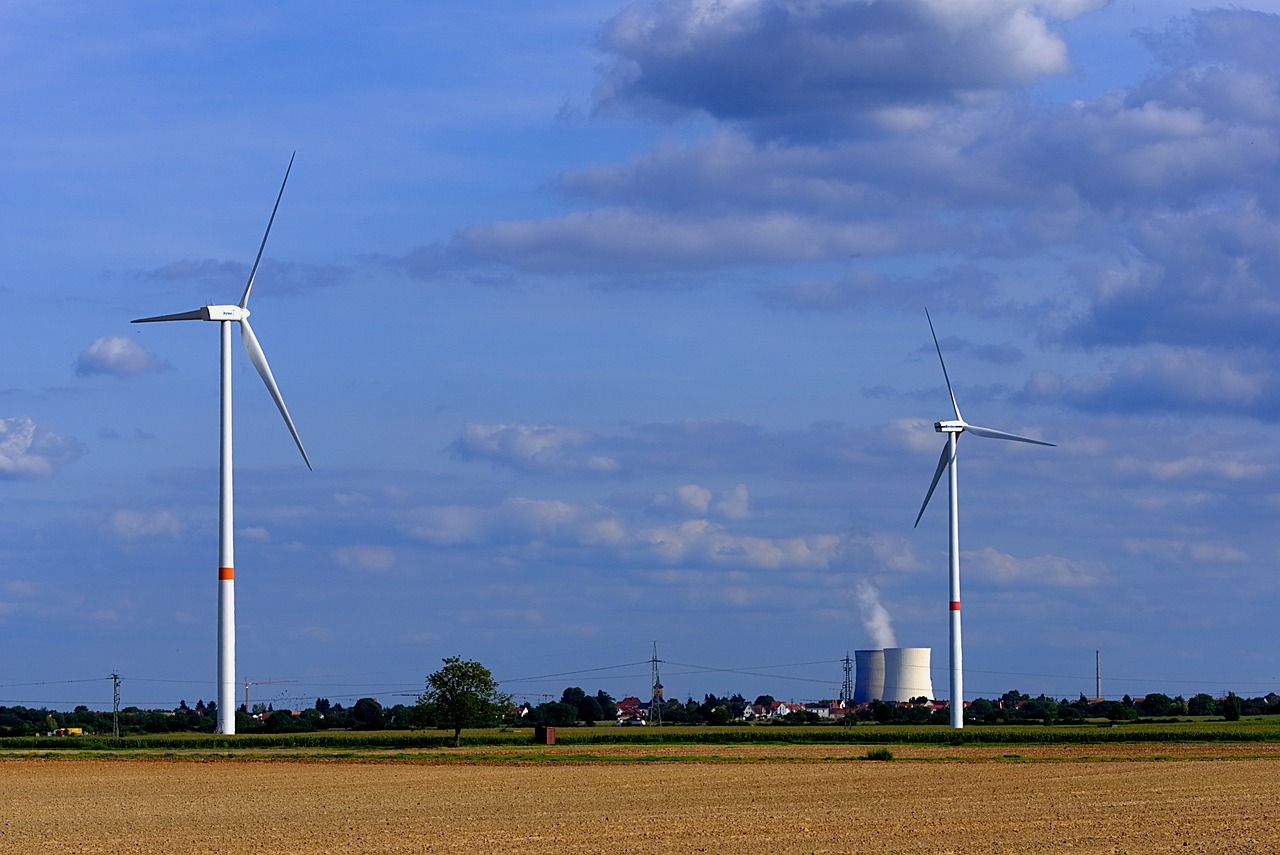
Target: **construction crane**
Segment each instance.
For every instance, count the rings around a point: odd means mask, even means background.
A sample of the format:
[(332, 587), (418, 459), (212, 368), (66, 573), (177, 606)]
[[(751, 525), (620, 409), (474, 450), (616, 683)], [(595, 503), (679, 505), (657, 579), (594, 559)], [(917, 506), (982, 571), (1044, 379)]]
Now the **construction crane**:
[(244, 711), (249, 714), (251, 710), (249, 703), (249, 687), (252, 685), (267, 685), (297, 683), (298, 681), (293, 679), (279, 680), (270, 680), (252, 681), (247, 678), (244, 681)]

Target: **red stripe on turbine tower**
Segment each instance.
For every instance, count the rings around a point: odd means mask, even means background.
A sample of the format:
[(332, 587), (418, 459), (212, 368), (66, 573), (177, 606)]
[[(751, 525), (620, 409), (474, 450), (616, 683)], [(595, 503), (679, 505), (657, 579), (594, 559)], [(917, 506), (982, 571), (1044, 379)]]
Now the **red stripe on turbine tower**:
[(961, 606), (959, 601), (950, 601), (950, 611), (960, 611)]
[(219, 580), (221, 581), (234, 579), (234, 569), (230, 567), (219, 568)]

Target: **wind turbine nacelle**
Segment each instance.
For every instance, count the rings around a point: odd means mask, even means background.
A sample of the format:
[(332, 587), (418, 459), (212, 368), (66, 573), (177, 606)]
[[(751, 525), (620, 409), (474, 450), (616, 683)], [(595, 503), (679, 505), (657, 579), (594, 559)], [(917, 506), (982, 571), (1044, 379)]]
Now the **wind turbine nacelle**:
[(237, 305), (207, 305), (200, 310), (204, 319), (211, 321), (241, 321), (248, 317), (250, 313), (248, 310)]
[(935, 431), (942, 433), (960, 433), (964, 431), (967, 426), (965, 422), (957, 420), (949, 420), (945, 421), (940, 421), (935, 423)]

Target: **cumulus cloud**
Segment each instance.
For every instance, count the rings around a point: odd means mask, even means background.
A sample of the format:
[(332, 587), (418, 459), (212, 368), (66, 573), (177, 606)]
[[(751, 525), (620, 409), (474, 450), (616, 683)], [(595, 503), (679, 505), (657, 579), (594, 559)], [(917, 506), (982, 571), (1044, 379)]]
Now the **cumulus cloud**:
[(828, 135), (835, 129), (887, 113), (969, 101), (987, 92), (1025, 85), (1043, 76), (1067, 73), (1071, 68), (1065, 43), (1051, 28), (1049, 20), (1071, 18), (1103, 2), (1052, 3), (995, 1), (955, 3), (932, 0), (821, 0), (812, 3), (799, 0), (658, 0), (630, 5), (606, 25), (600, 43), (616, 59), (599, 87), (598, 100), (603, 109), (625, 108), (672, 113), (703, 112), (718, 119), (741, 122), (763, 136)]
[(1097, 562), (1074, 560), (1060, 556), (1046, 555), (1021, 558), (1009, 555), (988, 547), (974, 553), (965, 553), (965, 559), (969, 573), (983, 579), (995, 581), (1005, 585), (1015, 583), (1027, 583), (1037, 586), (1071, 588), (1090, 587), (1109, 582), (1109, 575), (1104, 565)]
[(716, 498), (715, 509), (719, 514), (728, 519), (738, 520), (747, 518), (750, 514), (749, 490), (745, 484), (739, 484), (731, 489), (723, 492)]
[(597, 440), (593, 435), (584, 430), (549, 425), (503, 424), (492, 425), (469, 423), (449, 448), (456, 458), (464, 460), (486, 460), (496, 465), (527, 472), (555, 473), (572, 471), (599, 474), (617, 473), (621, 465), (607, 454), (579, 453)]
[(363, 572), (380, 573), (385, 572), (393, 568), (396, 562), (396, 552), (388, 547), (373, 545), (351, 545), (333, 549), (331, 554), (336, 563), (345, 569)]
[(243, 539), (263, 543), (271, 542), (270, 532), (264, 526), (251, 526), (238, 529), (236, 532), (237, 536)]
[(676, 488), (674, 496), (684, 510), (696, 514), (705, 515), (709, 508), (713, 495), (711, 491), (698, 485), (690, 484)]
[[(1084, 272), (1092, 299), (1088, 309), (1065, 330), (1066, 341), (1087, 346), (1132, 345), (1157, 342), (1173, 345), (1236, 348), (1250, 345), (1274, 352), (1279, 346), (1273, 332), (1280, 319), (1280, 300), (1273, 287), (1280, 277), (1280, 219), (1256, 200), (1247, 199), (1233, 206), (1217, 204), (1192, 211), (1158, 213), (1146, 218), (1131, 230), (1132, 243), (1139, 256), (1132, 265)], [(1259, 179), (1255, 187), (1280, 193), (1273, 179)], [(1280, 145), (1268, 155), (1273, 164), (1280, 156)]]
[[(1268, 51), (1280, 37), (1280, 15), (1234, 10), (1198, 12), (1142, 37), (1154, 57), (1151, 74), (1130, 86), (1067, 104), (1038, 103), (1020, 97), (1034, 80), (1071, 68), (1057, 24), (1099, 8), (1102, 2), (820, 0), (661, 0), (630, 5), (604, 28), (601, 43), (614, 59), (599, 87), (602, 105), (709, 114), (716, 124), (704, 137), (667, 142), (627, 163), (594, 165), (564, 172), (554, 186), (582, 209), (540, 220), (508, 221), (465, 229), (433, 257), (441, 263), (542, 273), (606, 275), (621, 284), (652, 285), (677, 274), (748, 265), (764, 268), (837, 261), (854, 269), (838, 275), (773, 277), (757, 293), (771, 305), (824, 312), (927, 303), (983, 314), (1056, 315), (1044, 334), (1072, 347), (1182, 346), (1276, 350), (1280, 305), (1271, 285), (1280, 278), (1280, 175), (1280, 77)], [(1060, 282), (1040, 282), (1047, 296), (1029, 306), (1026, 290), (1005, 282), (999, 262), (1048, 249), (1073, 256)], [(952, 257), (931, 273), (906, 274), (877, 260), (926, 255)], [(1011, 344), (973, 351), (979, 358), (1010, 365), (1020, 352)], [(1060, 284), (1078, 288), (1080, 300), (1057, 297)]]
[(1085, 410), (1108, 411), (1188, 411), (1245, 414), (1271, 419), (1280, 416), (1280, 410), (1275, 403), (1280, 381), (1269, 359), (1256, 354), (1219, 353), (1204, 349), (1159, 347), (1141, 356), (1128, 357), (1091, 374), (1077, 375), (1067, 378), (1045, 371), (1033, 372), (1019, 396), (1026, 401), (1055, 401)]
[[(251, 267), (241, 261), (224, 261), (213, 259), (185, 259), (138, 273), (139, 278), (150, 281), (168, 283), (188, 283), (205, 292), (235, 294), (244, 288)], [(258, 281), (270, 281), (273, 292), (280, 294), (294, 294), (314, 292), (318, 288), (332, 287), (349, 283), (354, 275), (350, 268), (338, 265), (309, 264), (264, 260), (258, 272)]]
[[(1269, 481), (1280, 475), (1280, 468), (1274, 460), (1262, 458), (1257, 452), (1217, 449), (1209, 449), (1196, 453), (1189, 453), (1174, 457), (1115, 455), (1111, 464), (1116, 471), (1140, 475), (1155, 482), (1211, 484), (1216, 481), (1225, 484)], [(1178, 441), (1192, 446), (1196, 444), (1183, 436)]]
[(1246, 552), (1231, 544), (1205, 541), (1188, 541), (1173, 539), (1152, 539), (1130, 538), (1123, 541), (1123, 548), (1131, 554), (1156, 559), (1163, 562), (1190, 562), (1198, 564), (1237, 564), (1249, 561), (1250, 557)]
[(408, 515), (405, 530), (412, 537), (439, 546), (505, 546), (538, 543), (557, 545), (589, 545), (618, 542), (622, 531), (612, 513), (600, 506), (585, 506), (563, 501), (512, 497), (495, 506), (442, 505), (419, 508)]
[(827, 569), (839, 553), (840, 539), (838, 535), (828, 534), (776, 538), (744, 535), (731, 532), (718, 524), (699, 519), (686, 521), (676, 525), (641, 529), (636, 532), (636, 540), (663, 562), (673, 564), (709, 564), (721, 566), (773, 570), (788, 569)]
[(110, 529), (118, 537), (128, 540), (133, 540), (160, 537), (178, 538), (184, 532), (184, 525), (178, 517), (169, 511), (144, 511), (121, 509), (112, 513), (109, 522)]
[(37, 425), (28, 417), (0, 418), (0, 479), (11, 479), (50, 476), (59, 468), (80, 456), (82, 449), (75, 440), (58, 436), (48, 429)]
[[(567, 476), (598, 476), (631, 474), (637, 472), (694, 474), (749, 469), (756, 472), (794, 472), (816, 468), (843, 469), (868, 456), (867, 432), (834, 422), (815, 423), (803, 429), (774, 431), (743, 422), (686, 420), (639, 425), (624, 433), (598, 434), (570, 426), (507, 424), (493, 425), (469, 424), (450, 446), (451, 454), (463, 461), (484, 461), (521, 472)], [(712, 511), (728, 516), (743, 509), (741, 488), (734, 487), (727, 496), (719, 494), (707, 504)], [(675, 495), (654, 497), (654, 505), (675, 505)]]
[[(729, 265), (807, 261), (908, 249), (909, 236), (905, 228), (894, 228), (882, 221), (829, 221), (798, 211), (742, 211), (711, 217), (688, 217), (624, 208), (604, 208), (538, 221), (511, 221), (463, 230), (454, 240), (452, 251), (461, 259), (476, 262), (498, 262), (525, 270), (547, 273), (638, 270), (642, 272), (705, 269)], [(928, 234), (917, 233), (915, 245), (928, 241)]]
[[(916, 310), (923, 304), (945, 310), (980, 310), (997, 292), (997, 276), (973, 264), (960, 264), (937, 269), (927, 276), (892, 276), (871, 270), (856, 270), (835, 279), (806, 281), (763, 289), (759, 294), (766, 303), (805, 311), (828, 312), (843, 311), (875, 305), (885, 305)], [(1009, 355), (992, 350), (982, 354), (991, 361), (1011, 361)], [(953, 339), (947, 348), (957, 344), (971, 347), (968, 343)]]
[(657, 562), (664, 565), (721, 567), (731, 569), (827, 569), (841, 553), (841, 537), (824, 533), (770, 538), (731, 531), (722, 524), (701, 518), (683, 520), (669, 525), (651, 526), (635, 525), (605, 506), (516, 497), (492, 506), (443, 505), (419, 508), (407, 517), (404, 529), (409, 536), (440, 547), (553, 548), (590, 554), (603, 549), (624, 564)]
[(882, 532), (854, 531), (843, 534), (841, 549), (843, 562), (863, 572), (888, 571), (899, 573), (917, 572), (927, 568), (916, 555), (913, 544), (901, 536)]
[(82, 376), (104, 374), (123, 377), (134, 376), (162, 371), (169, 368), (168, 364), (148, 352), (133, 339), (123, 336), (111, 336), (95, 339), (78, 356), (75, 365), (75, 373)]
[[(854, 269), (836, 276), (801, 275), (757, 289), (769, 304), (814, 312), (928, 305), (1025, 318), (1063, 310), (1054, 290), (1035, 302), (996, 272), (1004, 259), (1066, 248), (1074, 258), (1062, 275), (1084, 298), (1046, 332), (1073, 347), (1123, 347), (1151, 343), (1275, 349), (1280, 307), (1269, 286), (1280, 274), (1280, 177), (1280, 77), (1262, 47), (1280, 38), (1280, 16), (1234, 10), (1195, 13), (1164, 31), (1144, 34), (1156, 66), (1140, 84), (1069, 104), (1035, 103), (1020, 96), (1029, 82), (1070, 69), (1056, 23), (1101, 7), (1103, 3), (905, 0), (744, 0), (732, 3), (662, 0), (631, 5), (605, 27), (602, 43), (616, 58), (600, 86), (601, 104), (706, 113), (716, 124), (704, 137), (664, 143), (631, 161), (567, 170), (554, 186), (581, 209), (542, 219), (506, 221), (462, 229), (446, 247), (417, 251), (406, 262), (412, 272), (428, 254), (433, 277), (441, 265), (543, 274), (607, 276), (611, 285), (655, 286), (712, 269), (839, 262)], [(926, 255), (952, 258), (929, 274), (906, 274), (877, 260)], [(1016, 360), (1018, 348), (1006, 345), (974, 354), (1003, 365)], [(1001, 101), (974, 95), (1008, 93)]]
[(732, 488), (716, 494), (709, 488), (696, 484), (686, 484), (678, 487), (671, 493), (662, 493), (654, 497), (653, 506), (654, 510), (677, 514), (690, 514), (700, 517), (715, 515), (724, 519), (738, 520), (747, 518), (750, 514), (749, 490), (745, 484), (739, 484)]

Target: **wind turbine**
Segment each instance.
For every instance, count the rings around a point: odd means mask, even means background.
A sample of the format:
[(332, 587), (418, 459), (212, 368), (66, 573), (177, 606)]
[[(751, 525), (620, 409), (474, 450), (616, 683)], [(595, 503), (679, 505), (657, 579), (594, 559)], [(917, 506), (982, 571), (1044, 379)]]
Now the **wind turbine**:
[(960, 435), (966, 432), (982, 437), (1022, 442), (1051, 447), (1055, 444), (1014, 434), (969, 424), (962, 418), (947, 372), (935, 331), (926, 308), (926, 315), (939, 357), (956, 419), (935, 422), (935, 431), (948, 435), (936, 470), (915, 522), (917, 527), (944, 471), (949, 470), (950, 655), (950, 727), (957, 729), (963, 728), (963, 682), (960, 595), (958, 487), (956, 460), (957, 447)]
[(249, 323), (248, 303), (256, 274), (293, 162), (292, 155), (241, 299), (237, 305), (209, 305), (187, 312), (136, 319), (132, 323), (192, 320), (214, 321), (220, 323), (221, 343), (220, 417), (220, 498), (219, 513), (217, 713), (219, 734), (235, 734), (235, 637), (232, 448), (231, 325), (239, 324), (243, 344), (251, 361), (267, 387), (309, 469), (311, 465), (261, 347)]

